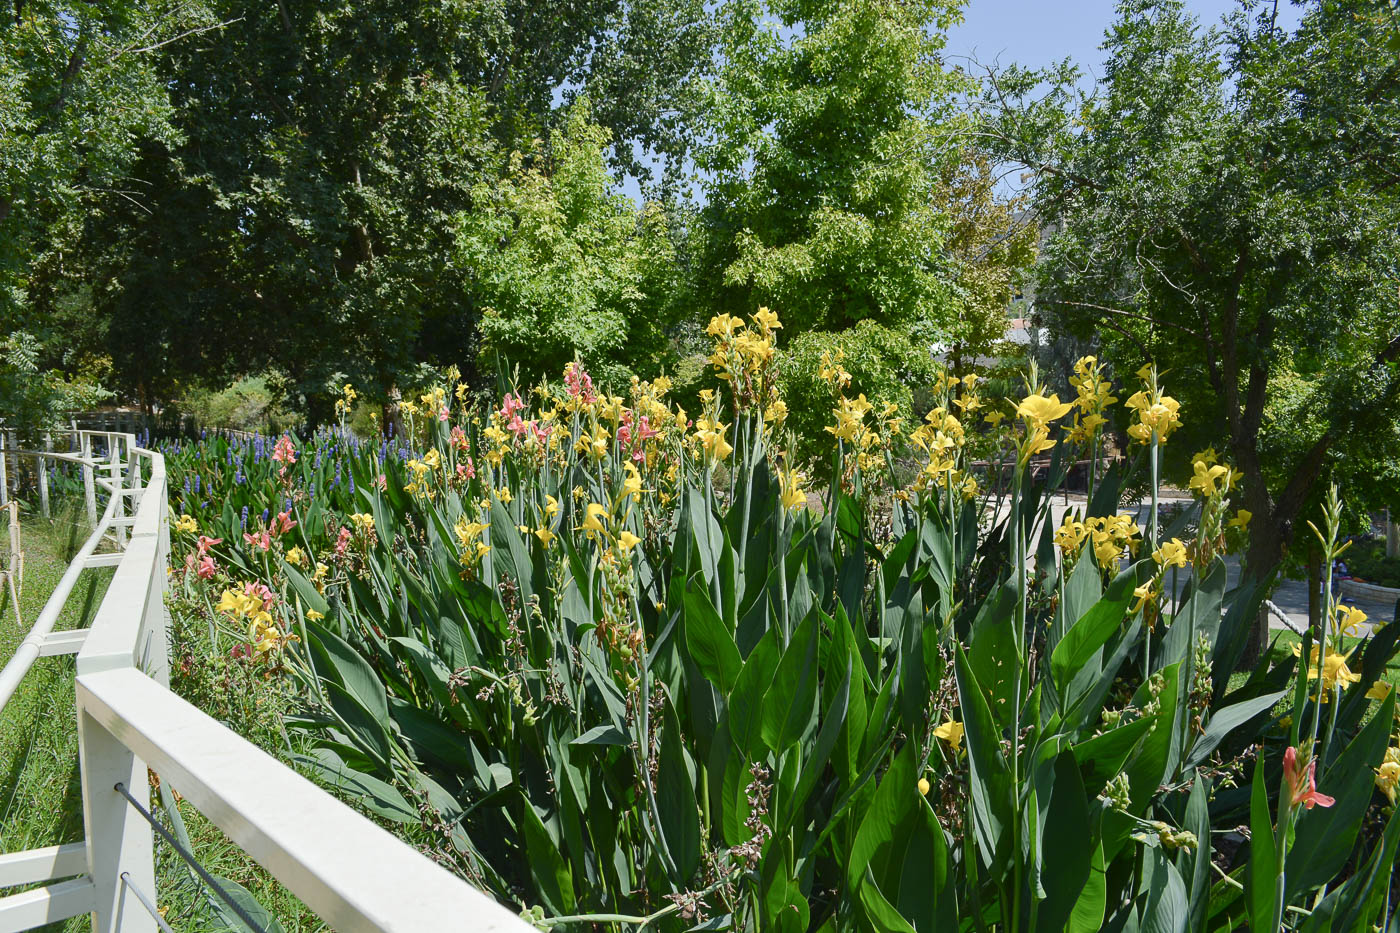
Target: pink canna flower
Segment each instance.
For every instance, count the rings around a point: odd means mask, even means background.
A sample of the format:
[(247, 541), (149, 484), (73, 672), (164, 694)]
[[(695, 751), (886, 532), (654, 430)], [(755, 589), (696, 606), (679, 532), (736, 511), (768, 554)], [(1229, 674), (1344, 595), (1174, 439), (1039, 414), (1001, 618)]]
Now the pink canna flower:
[(438, 420), (441, 422), (446, 422), (449, 420), (450, 414), (449, 410), (445, 405), (438, 411)]
[(272, 459), (282, 464), (279, 470), (279, 476), (285, 476), (288, 466), (295, 463), (297, 459), (297, 454), (294, 444), (289, 435), (284, 435), (275, 443)]
[(275, 601), (276, 596), (270, 588), (263, 584), (250, 582), (245, 585), (245, 594), (255, 597), (261, 600), (262, 604), (261, 608), (264, 610), (269, 610)]
[(243, 534), (246, 546), (255, 547), (265, 551), (271, 549), (271, 534), (266, 530), (252, 534), (246, 533)]
[(223, 539), (213, 538), (204, 535), (200, 535), (197, 540), (197, 550), (200, 555), (206, 554), (212, 547), (223, 543)]
[(337, 540), (334, 548), (337, 556), (344, 557), (352, 539), (352, 535), (349, 529), (342, 525), (339, 530)]
[(273, 536), (279, 536), (288, 532), (297, 526), (298, 522), (291, 518), (291, 511), (287, 510), (278, 514), (274, 519), (271, 526), (271, 532)]
[(455, 426), (451, 429), (450, 436), (450, 445), (455, 449), (462, 452), (466, 452), (469, 448), (469, 442), (466, 434), (460, 426)]
[(1312, 809), (1315, 804), (1325, 808), (1333, 806), (1335, 799), (1317, 791), (1315, 777), (1316, 759), (1310, 759), (1307, 763), (1305, 771), (1299, 765), (1297, 760), (1298, 750), (1294, 747), (1289, 747), (1284, 754), (1284, 778), (1291, 792), (1291, 805), (1295, 807), (1302, 805), (1307, 809)]
[(565, 380), (567, 392), (571, 398), (581, 398), (585, 404), (592, 404), (596, 399), (591, 378), (583, 368), (578, 363), (569, 363), (565, 371)]
[(198, 562), (196, 570), (196, 574), (199, 578), (208, 580), (214, 577), (217, 572), (217, 565), (212, 556), (205, 554)]
[(525, 405), (518, 393), (507, 393), (503, 398), (503, 404), (497, 414), (503, 419), (509, 419), (518, 412), (524, 409)]

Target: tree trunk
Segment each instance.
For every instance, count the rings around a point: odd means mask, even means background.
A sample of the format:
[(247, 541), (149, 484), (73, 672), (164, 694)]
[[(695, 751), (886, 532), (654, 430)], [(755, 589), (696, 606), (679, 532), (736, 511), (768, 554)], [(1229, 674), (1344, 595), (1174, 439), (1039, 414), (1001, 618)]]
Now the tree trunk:
[(1321, 559), (1322, 555), (1316, 546), (1311, 546), (1308, 552), (1307, 571), (1309, 627), (1315, 631), (1321, 631), (1320, 625), (1324, 611), (1321, 601), (1322, 573)]
[[(1263, 579), (1281, 562), (1286, 544), (1284, 530), (1281, 523), (1268, 513), (1254, 515), (1250, 528), (1250, 542), (1244, 561), (1243, 576), (1256, 580)], [(1269, 639), (1268, 612), (1260, 611), (1240, 659), (1240, 667), (1246, 667), (1255, 664), (1263, 653)]]

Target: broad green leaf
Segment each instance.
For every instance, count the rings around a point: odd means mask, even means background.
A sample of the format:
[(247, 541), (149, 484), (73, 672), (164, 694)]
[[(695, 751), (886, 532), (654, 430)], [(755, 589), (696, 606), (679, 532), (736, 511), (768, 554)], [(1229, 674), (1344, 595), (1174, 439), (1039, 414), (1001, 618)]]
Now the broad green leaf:
[(682, 886), (687, 883), (699, 865), (701, 854), (701, 830), (694, 783), (694, 767), (684, 747), (680, 724), (668, 694), (663, 703), (661, 744), (656, 782), (656, 795), (662, 832), (679, 874), (676, 882)]
[(1113, 580), (1103, 598), (1070, 626), (1051, 653), (1050, 667), (1055, 684), (1068, 703), (1068, 689), (1071, 679), (1088, 663), (1119, 628), (1129, 606), (1133, 589), (1146, 570), (1143, 562), (1139, 562), (1121, 573)]
[(1246, 876), (1246, 892), (1251, 928), (1257, 930), (1277, 930), (1280, 922), (1277, 885), (1281, 883), (1272, 818), (1264, 776), (1264, 763), (1262, 757), (1256, 760), (1251, 796), (1250, 819), (1251, 840), (1248, 872)]
[(848, 884), (857, 889), (869, 885), (881, 892), (879, 901), (862, 895), (862, 902), (876, 906), (870, 919), (899, 929), (881, 908), (880, 900), (894, 908), (909, 928), (922, 932), (955, 927), (957, 915), (953, 883), (949, 874), (949, 856), (944, 831), (918, 789), (913, 744), (906, 744), (899, 752), (878, 787), (858, 831), (845, 869)]
[(762, 702), (760, 736), (771, 751), (783, 750), (806, 735), (814, 725), (819, 674), (818, 613), (814, 611), (799, 624), (780, 660)]
[(529, 860), (527, 866), (537, 885), (546, 907), (560, 915), (573, 913), (576, 905), (574, 883), (568, 864), (564, 861), (554, 840), (528, 800), (522, 800), (520, 826)]
[(293, 754), (292, 760), (323, 781), (357, 800), (369, 810), (396, 823), (418, 825), (422, 820), (416, 807), (410, 805), (400, 792), (391, 785), (372, 776), (349, 768), (337, 755), (326, 749), (316, 749), (309, 755)]
[(728, 697), (732, 690), (742, 668), (743, 662), (733, 636), (721, 619), (703, 588), (703, 581), (692, 577), (686, 584), (684, 596), (685, 615), (684, 622), (686, 643), (690, 656), (705, 677), (718, 687), (722, 696)]
[(1218, 745), (1234, 730), (1255, 717), (1273, 708), (1288, 691), (1283, 690), (1231, 705), (1213, 712), (1207, 721), (1204, 733), (1198, 737), (1182, 767), (1191, 768), (1203, 762)]
[(986, 866), (990, 867), (1002, 852), (1013, 815), (1012, 810), (1010, 773), (1000, 748), (1000, 735), (984, 697), (961, 646), (956, 646), (956, 677), (961, 706), (968, 759), (974, 830), (977, 834), (979, 853)]

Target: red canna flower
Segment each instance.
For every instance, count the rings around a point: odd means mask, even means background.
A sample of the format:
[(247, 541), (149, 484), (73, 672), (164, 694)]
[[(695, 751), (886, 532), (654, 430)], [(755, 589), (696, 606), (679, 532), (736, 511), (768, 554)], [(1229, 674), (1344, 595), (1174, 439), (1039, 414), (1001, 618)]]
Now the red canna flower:
[(1307, 763), (1305, 771), (1297, 763), (1298, 750), (1294, 747), (1289, 747), (1284, 754), (1284, 777), (1291, 791), (1291, 804), (1295, 807), (1301, 805), (1310, 810), (1315, 804), (1324, 808), (1333, 806), (1335, 798), (1317, 792), (1315, 779), (1316, 759), (1310, 759)]

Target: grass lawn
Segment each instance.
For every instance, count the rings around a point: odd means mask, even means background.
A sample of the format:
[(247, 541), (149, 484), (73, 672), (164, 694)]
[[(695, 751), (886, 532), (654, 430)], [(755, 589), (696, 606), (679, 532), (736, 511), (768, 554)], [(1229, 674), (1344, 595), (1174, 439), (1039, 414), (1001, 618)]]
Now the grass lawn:
[[(74, 660), (70, 655), (38, 659), (0, 717), (0, 853), (83, 840), (74, 689)], [(76, 509), (56, 509), (53, 521), (35, 517), (22, 518), (22, 549), (26, 558), (20, 603), (24, 627), (17, 627), (7, 587), (0, 598), (0, 664), (10, 660), (89, 532), (80, 506)], [(287, 933), (309, 933), (326, 929), (323, 923), (186, 802), (179, 807), (197, 857), (214, 874), (243, 884), (272, 914)], [(180, 933), (210, 933), (231, 929), (212, 907), (205, 892), (194, 885), (183, 861), (163, 843), (157, 842), (158, 902)], [(83, 571), (55, 628), (61, 630), (87, 627), (95, 614), (113, 573), (108, 567)], [(90, 929), (85, 915), (43, 929), (71, 933)], [(15, 892), (0, 888), (0, 895)]]
[[(1276, 630), (1271, 632), (1270, 665), (1276, 664), (1293, 655), (1294, 649), (1300, 649), (1301, 637), (1288, 630)], [(1395, 688), (1400, 688), (1400, 653), (1391, 659), (1381, 677)], [(1363, 640), (1359, 638), (1344, 638), (1342, 640), (1343, 650), (1350, 652)], [(1352, 670), (1359, 670), (1359, 662), (1350, 664)], [(1360, 655), (1353, 655), (1354, 659)]]
[[(0, 717), (0, 850), (12, 851), (82, 840), (81, 800), (78, 770), (72, 655), (38, 658)], [(52, 520), (22, 520), (22, 545), (25, 561), (20, 607), (24, 628), (17, 626), (8, 586), (0, 597), (0, 663), (11, 658), (67, 568), (70, 559), (90, 533), (80, 511), (63, 511)], [(99, 568), (83, 572), (56, 626), (58, 631), (84, 627), (91, 622), (112, 575), (112, 569)]]

